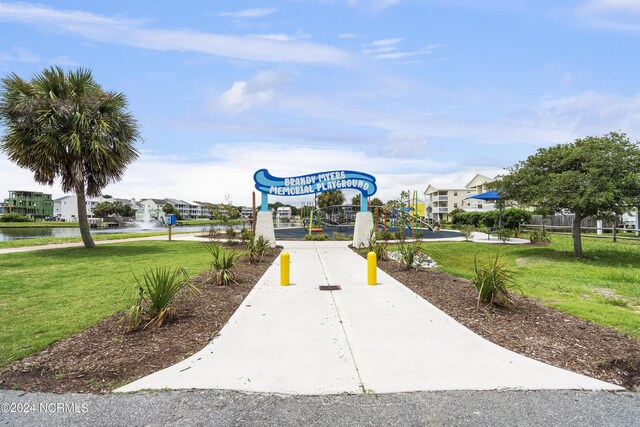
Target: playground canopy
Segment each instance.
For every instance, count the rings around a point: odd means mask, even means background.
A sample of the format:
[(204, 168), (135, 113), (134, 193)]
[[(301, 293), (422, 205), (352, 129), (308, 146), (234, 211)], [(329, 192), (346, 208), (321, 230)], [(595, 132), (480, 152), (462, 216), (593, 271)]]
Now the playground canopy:
[(489, 201), (496, 201), (501, 199), (501, 198), (497, 190), (492, 190), (494, 191), (491, 191), (476, 195), (465, 198), (468, 199), (477, 199)]
[[(501, 199), (499, 192), (496, 190), (491, 191), (472, 196), (465, 198), (468, 199), (475, 199), (489, 201), (497, 201)], [(499, 208), (499, 223), (498, 227), (502, 229), (502, 205)]]

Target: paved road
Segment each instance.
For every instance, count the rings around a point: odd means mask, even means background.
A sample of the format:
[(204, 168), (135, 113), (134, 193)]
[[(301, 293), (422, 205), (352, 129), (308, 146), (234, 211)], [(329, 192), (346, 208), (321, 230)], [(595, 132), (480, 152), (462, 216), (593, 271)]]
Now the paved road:
[[(640, 418), (640, 393), (628, 393), (568, 391), (455, 391), (368, 395), (295, 396), (208, 390), (141, 392), (130, 394), (97, 395), (28, 393), (0, 390), (0, 403), (34, 404), (38, 410), (28, 413), (14, 413), (0, 412), (0, 426), (66, 426), (70, 425), (135, 426), (151, 425), (158, 426), (335, 426), (546, 426), (638, 426)], [(56, 409), (58, 404), (66, 404), (66, 408)]]

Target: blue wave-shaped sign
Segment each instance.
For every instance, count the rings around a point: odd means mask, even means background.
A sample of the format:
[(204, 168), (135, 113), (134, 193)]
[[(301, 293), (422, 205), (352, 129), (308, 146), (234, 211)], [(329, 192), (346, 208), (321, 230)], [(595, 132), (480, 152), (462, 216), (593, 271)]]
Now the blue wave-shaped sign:
[(286, 178), (275, 177), (270, 174), (267, 169), (260, 169), (254, 174), (255, 188), (263, 193), (276, 196), (299, 196), (323, 192), (331, 190), (352, 189), (358, 190), (367, 197), (372, 196), (377, 190), (376, 179), (371, 175), (357, 171), (341, 170), (323, 172)]

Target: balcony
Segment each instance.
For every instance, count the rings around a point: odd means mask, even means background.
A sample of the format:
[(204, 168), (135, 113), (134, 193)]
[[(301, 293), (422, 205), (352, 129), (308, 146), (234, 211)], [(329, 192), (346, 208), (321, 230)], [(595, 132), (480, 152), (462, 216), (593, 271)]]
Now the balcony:
[(435, 202), (443, 202), (448, 201), (448, 196), (444, 195), (441, 195), (437, 196), (433, 196), (432, 201)]
[(436, 213), (448, 213), (448, 207), (433, 207), (433, 212)]

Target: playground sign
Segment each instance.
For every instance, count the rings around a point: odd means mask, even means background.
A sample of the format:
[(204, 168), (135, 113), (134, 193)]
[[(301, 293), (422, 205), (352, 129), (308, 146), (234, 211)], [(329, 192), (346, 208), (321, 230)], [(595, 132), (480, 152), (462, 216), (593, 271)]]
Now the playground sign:
[(359, 190), (362, 194), (363, 207), (366, 206), (366, 198), (376, 193), (377, 189), (376, 180), (373, 176), (360, 172), (345, 170), (339, 170), (292, 177), (282, 178), (272, 176), (267, 169), (260, 169), (254, 174), (255, 188), (262, 193), (262, 209), (266, 210), (266, 202), (268, 195), (281, 196), (300, 196), (341, 189), (354, 189)]

